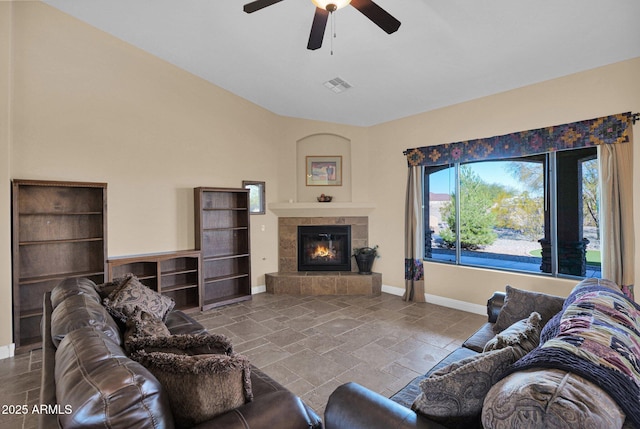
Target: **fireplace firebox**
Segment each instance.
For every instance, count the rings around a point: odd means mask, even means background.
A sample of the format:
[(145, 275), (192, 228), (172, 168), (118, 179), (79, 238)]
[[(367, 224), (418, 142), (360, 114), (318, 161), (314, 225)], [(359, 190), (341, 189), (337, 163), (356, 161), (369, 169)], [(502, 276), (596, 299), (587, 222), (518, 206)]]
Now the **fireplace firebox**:
[(298, 226), (298, 271), (351, 271), (351, 225), (315, 225), (313, 226)]

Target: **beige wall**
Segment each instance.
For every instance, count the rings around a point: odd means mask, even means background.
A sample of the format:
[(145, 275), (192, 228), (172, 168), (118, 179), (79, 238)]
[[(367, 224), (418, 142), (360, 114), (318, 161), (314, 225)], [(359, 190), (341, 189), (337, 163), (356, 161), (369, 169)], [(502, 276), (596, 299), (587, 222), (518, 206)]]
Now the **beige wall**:
[[(640, 74), (639, 59), (367, 128), (279, 117), (39, 2), (0, 3), (0, 182), (0, 273), (0, 346), (11, 343), (10, 302), (9, 178), (108, 182), (108, 243), (110, 256), (126, 255), (193, 248), (193, 186), (240, 186), (242, 180), (261, 180), (267, 183), (267, 203), (289, 201), (298, 195), (297, 143), (310, 135), (336, 135), (350, 143), (351, 201), (376, 203), (370, 218), (370, 244), (380, 244), (381, 255), (374, 268), (383, 274), (383, 283), (400, 289), (403, 285), (403, 219), (406, 164), (401, 152), (407, 148), (481, 137), (640, 109), (640, 83), (634, 78)], [(574, 282), (464, 268), (427, 264), (427, 293), (482, 305), (492, 291), (507, 284), (564, 295)], [(269, 209), (265, 216), (252, 216), (253, 286), (264, 284), (264, 273), (277, 271), (277, 218)], [(636, 187), (636, 213), (640, 213), (640, 187)], [(640, 167), (640, 151), (635, 151), (635, 165)]]
[(6, 346), (12, 343), (11, 324), (11, 299), (12, 295), (11, 282), (11, 249), (10, 226), (11, 215), (10, 210), (10, 168), (11, 110), (11, 68), (12, 24), (11, 20), (12, 2), (0, 2), (0, 347), (4, 347), (0, 352), (0, 357), (4, 357), (10, 353)]
[[(39, 2), (13, 3), (13, 19), (5, 11), (12, 3), (0, 2), (2, 12), (0, 26), (0, 68), (8, 68), (9, 53), (5, 43), (13, 38), (13, 83), (8, 86), (4, 73), (0, 74), (0, 125), (7, 121), (8, 88), (13, 92), (12, 115), (13, 134), (9, 145), (4, 126), (0, 138), (0, 181), (0, 233), (2, 269), (1, 303), (0, 346), (11, 342), (10, 302), (11, 298), (9, 219), (9, 178), (108, 182), (108, 240), (109, 256), (127, 255), (194, 248), (193, 186), (241, 187), (242, 180), (265, 180), (268, 202), (278, 199), (277, 150), (283, 119), (269, 112)], [(271, 213), (252, 217), (253, 285), (264, 285), (264, 273), (277, 271), (276, 241), (277, 217)]]
[[(372, 166), (383, 166), (384, 175), (371, 174), (371, 194), (378, 207), (372, 214), (370, 240), (381, 244), (381, 256), (375, 269), (383, 273), (383, 283), (401, 288), (403, 284), (403, 266), (400, 259), (403, 251), (403, 226), (402, 217), (405, 195), (397, 190), (406, 188), (406, 160), (400, 155), (404, 149), (492, 136), (625, 112), (640, 110), (640, 58), (557, 79), (371, 127), (370, 138), (370, 161)], [(549, 279), (539, 276), (511, 274), (470, 268), (458, 268), (435, 263), (425, 263), (425, 281), (427, 293), (482, 305), (493, 290), (503, 289), (505, 284), (566, 296), (575, 281)], [(640, 243), (640, 186), (635, 186), (634, 193), (636, 243)], [(636, 184), (640, 178), (640, 150), (634, 150), (634, 180)], [(640, 251), (636, 251), (636, 267), (640, 267)], [(636, 268), (636, 284), (640, 284), (640, 268)], [(635, 135), (639, 136), (636, 124)]]

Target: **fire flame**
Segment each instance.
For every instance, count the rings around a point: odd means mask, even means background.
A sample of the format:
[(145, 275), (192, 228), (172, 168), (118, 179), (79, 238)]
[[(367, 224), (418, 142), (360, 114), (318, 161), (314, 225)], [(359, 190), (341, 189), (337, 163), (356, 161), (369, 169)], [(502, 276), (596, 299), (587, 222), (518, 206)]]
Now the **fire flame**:
[(322, 258), (335, 259), (336, 255), (336, 253), (328, 247), (321, 245), (317, 245), (319, 246), (316, 246), (311, 255), (311, 259)]

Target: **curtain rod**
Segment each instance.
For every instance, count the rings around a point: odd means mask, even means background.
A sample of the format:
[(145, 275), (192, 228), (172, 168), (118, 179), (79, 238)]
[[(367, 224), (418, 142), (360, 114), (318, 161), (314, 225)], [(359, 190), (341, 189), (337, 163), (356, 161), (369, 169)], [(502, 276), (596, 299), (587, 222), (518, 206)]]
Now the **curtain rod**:
[[(640, 112), (636, 113), (633, 113), (631, 114), (632, 124), (636, 125), (636, 122), (640, 121)], [(403, 151), (403, 155), (405, 155), (406, 156), (409, 152), (410, 149), (406, 149), (408, 150)]]

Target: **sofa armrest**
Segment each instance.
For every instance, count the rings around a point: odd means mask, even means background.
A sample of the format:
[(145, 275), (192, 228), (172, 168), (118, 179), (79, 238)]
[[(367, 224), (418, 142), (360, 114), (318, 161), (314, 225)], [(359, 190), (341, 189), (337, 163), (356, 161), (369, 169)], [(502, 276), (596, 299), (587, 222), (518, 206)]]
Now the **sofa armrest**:
[(387, 429), (391, 428), (400, 429), (444, 429), (444, 426), (432, 421), (393, 401), (356, 383), (350, 382), (337, 388), (330, 396), (325, 411), (325, 429)]
[(307, 412), (307, 409), (301, 399), (289, 391), (283, 390), (269, 393), (256, 398), (251, 402), (201, 423), (192, 429), (315, 429), (322, 429), (322, 420), (314, 413)]
[(504, 292), (496, 291), (492, 296), (487, 302), (487, 306), (488, 322), (492, 323), (496, 323), (499, 314), (501, 309), (504, 304), (506, 295)]

